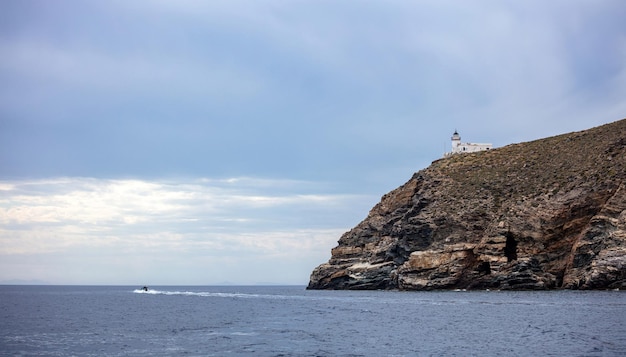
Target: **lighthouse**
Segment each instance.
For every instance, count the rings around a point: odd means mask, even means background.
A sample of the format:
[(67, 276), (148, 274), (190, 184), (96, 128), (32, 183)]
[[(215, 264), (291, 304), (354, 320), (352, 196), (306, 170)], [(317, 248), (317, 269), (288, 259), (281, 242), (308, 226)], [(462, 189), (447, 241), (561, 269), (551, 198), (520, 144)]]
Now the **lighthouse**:
[(445, 153), (444, 156), (449, 156), (455, 154), (470, 153), (482, 151), (491, 150), (493, 145), (490, 143), (465, 143), (461, 142), (461, 138), (457, 130), (455, 130), (451, 138), (451, 144), (452, 148), (451, 152)]
[(451, 138), (452, 148), (452, 152), (453, 152), (457, 151), (455, 149), (459, 147), (461, 144), (461, 138), (456, 129)]

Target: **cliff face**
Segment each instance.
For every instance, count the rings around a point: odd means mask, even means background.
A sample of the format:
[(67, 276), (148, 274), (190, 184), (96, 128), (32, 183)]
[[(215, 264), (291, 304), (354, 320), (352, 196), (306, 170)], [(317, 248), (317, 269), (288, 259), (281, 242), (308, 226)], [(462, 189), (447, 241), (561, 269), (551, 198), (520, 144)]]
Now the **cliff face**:
[(554, 288), (587, 289), (626, 288), (626, 119), (588, 130), (505, 147), (480, 153), (457, 155), (433, 162), (431, 166), (418, 172), (404, 185), (385, 195), (364, 220), (340, 238), (329, 262), (321, 265), (312, 272), (308, 289), (394, 289), (417, 290), (444, 289), (550, 289)]

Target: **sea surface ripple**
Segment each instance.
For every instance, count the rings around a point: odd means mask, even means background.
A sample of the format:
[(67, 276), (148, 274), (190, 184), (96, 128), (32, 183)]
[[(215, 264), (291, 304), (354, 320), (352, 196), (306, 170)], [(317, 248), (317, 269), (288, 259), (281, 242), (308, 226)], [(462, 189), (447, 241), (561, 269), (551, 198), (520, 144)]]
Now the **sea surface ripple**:
[(155, 287), (147, 291), (133, 287), (95, 286), (0, 286), (0, 356), (342, 356), (604, 356), (626, 356), (626, 293), (619, 291), (551, 291), (547, 292), (457, 291), (428, 292), (368, 291), (308, 291), (302, 286)]

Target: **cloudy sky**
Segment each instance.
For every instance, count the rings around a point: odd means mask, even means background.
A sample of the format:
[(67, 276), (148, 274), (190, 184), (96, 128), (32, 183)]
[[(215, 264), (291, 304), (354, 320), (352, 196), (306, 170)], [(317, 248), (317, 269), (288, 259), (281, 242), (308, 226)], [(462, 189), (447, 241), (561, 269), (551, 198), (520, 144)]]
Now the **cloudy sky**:
[(464, 141), (487, 142), (500, 146), (593, 127), (626, 117), (626, 4), (623, 0), (512, 1), (327, 1), (285, 0), (171, 1), (51, 1), (0, 1), (0, 283), (105, 284), (306, 284), (312, 268), (328, 260), (339, 236), (362, 220), (383, 194), (398, 186), (447, 150), (452, 132), (457, 128)]

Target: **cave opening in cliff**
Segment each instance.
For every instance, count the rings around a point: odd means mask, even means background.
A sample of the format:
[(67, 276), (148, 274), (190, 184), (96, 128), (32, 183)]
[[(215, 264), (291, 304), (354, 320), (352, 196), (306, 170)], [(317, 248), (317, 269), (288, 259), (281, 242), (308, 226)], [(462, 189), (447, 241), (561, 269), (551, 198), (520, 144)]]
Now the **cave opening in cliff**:
[(506, 237), (506, 242), (505, 244), (504, 253), (507, 258), (507, 262), (511, 262), (512, 261), (517, 260), (517, 242), (514, 238), (512, 233), (511, 232), (507, 232)]
[(482, 262), (478, 265), (477, 270), (480, 273), (487, 275), (491, 274), (491, 272), (490, 263), (486, 261), (484, 262)]

